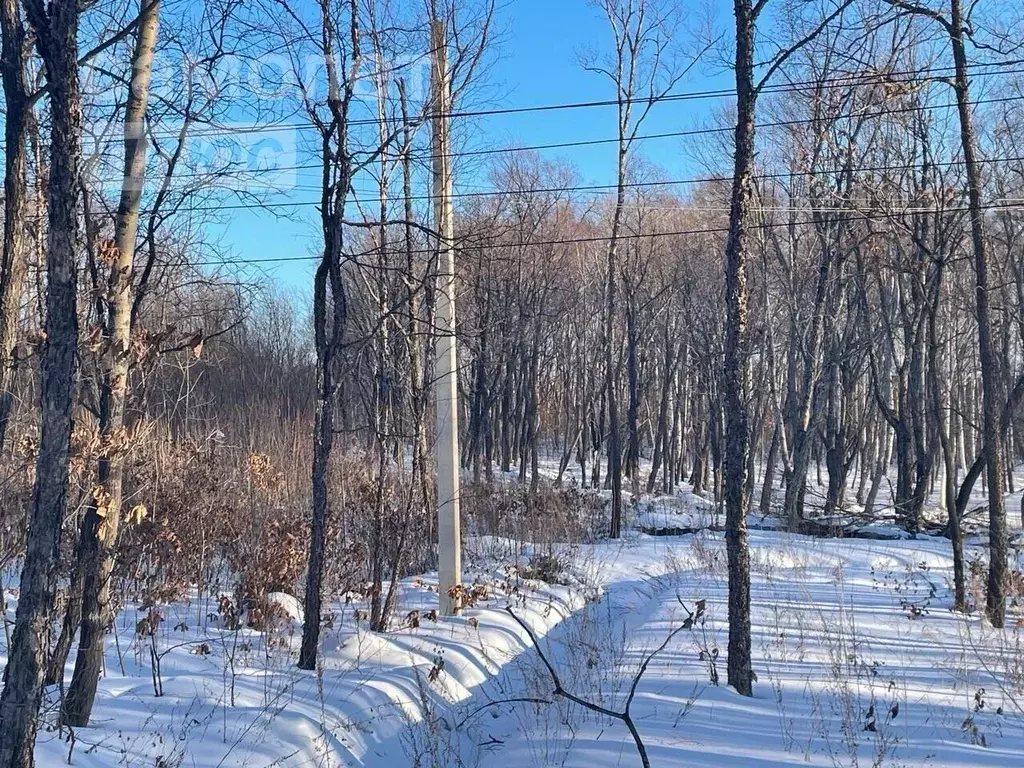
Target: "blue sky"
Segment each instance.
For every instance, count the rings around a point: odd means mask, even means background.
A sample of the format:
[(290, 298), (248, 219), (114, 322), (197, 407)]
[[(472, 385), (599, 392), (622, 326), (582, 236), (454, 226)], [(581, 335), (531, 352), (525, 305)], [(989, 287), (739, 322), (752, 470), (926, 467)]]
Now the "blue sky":
[[(609, 80), (584, 70), (579, 61), (580, 52), (587, 49), (608, 50), (611, 36), (605, 19), (585, 0), (512, 0), (498, 10), (497, 25), (502, 34), (486, 74), (486, 85), (465, 108), (501, 108), (610, 99), (615, 95)], [(478, 119), (472, 127), (470, 142), (474, 149), (613, 138), (616, 132), (614, 107), (492, 116)], [(263, 211), (232, 211), (230, 221), (210, 228), (210, 237), (238, 259), (262, 259), (316, 254), (320, 243), (315, 209), (304, 208), (290, 212), (292, 220), (285, 220)], [(565, 160), (577, 167), (583, 184), (605, 184), (614, 180), (614, 145), (545, 150), (543, 156)], [(686, 101), (657, 105), (640, 133), (660, 133), (695, 128), (707, 122), (716, 101)], [(682, 138), (668, 138), (640, 142), (638, 152), (662, 168), (667, 178), (683, 178), (694, 173), (692, 146), (684, 147)], [(308, 295), (313, 262), (261, 266), (272, 282), (291, 292)], [(676, 91), (729, 87), (730, 73), (704, 70), (691, 72)], [(316, 172), (303, 172), (297, 181), (303, 189), (272, 198), (269, 202), (315, 199)], [(464, 189), (478, 190), (485, 182), (482, 169), (459, 179)]]

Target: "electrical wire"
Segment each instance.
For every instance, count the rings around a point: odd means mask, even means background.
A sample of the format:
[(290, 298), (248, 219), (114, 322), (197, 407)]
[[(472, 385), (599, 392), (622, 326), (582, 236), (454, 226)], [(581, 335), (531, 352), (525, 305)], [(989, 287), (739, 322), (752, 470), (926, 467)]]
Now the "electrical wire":
[[(596, 235), (585, 237), (530, 241), (519, 243), (465, 243), (454, 246), (458, 252), (477, 251), (514, 246), (534, 247), (538, 246), (583, 244), (611, 241), (611, 235)], [(855, 209), (825, 209), (840, 212), (855, 220), (878, 220), (906, 214), (969, 212), (966, 206), (951, 208), (919, 208), (871, 212)], [(192, 263), (196, 267), (270, 264), (317, 261), (322, 260), (320, 255), (305, 256), (273, 257), (254, 259), (224, 259), (215, 261)], [(618, 235), (618, 240), (637, 240), (684, 236), (729, 233), (729, 226), (721, 226), (646, 233), (622, 233)], [(757, 222), (753, 229), (772, 229), (815, 224), (814, 220), (788, 221), (776, 222)], [(997, 203), (982, 206), (983, 210), (1004, 211), (1024, 211), (1024, 205), (1015, 203), (1006, 205)], [(373, 248), (360, 252), (345, 254), (344, 259), (357, 262), (360, 257), (379, 254), (380, 248)], [(401, 254), (429, 255), (435, 253), (435, 249), (417, 248), (412, 250), (398, 249)], [(753, 212), (789, 213), (787, 208), (757, 208)], [(825, 211), (806, 209), (819, 213)]]
[[(627, 105), (660, 104), (728, 97), (735, 93), (733, 88), (688, 91), (656, 97), (640, 97), (500, 108), (454, 111), (444, 114), (431, 114), (431, 118), (445, 116), (451, 119), (459, 119), (537, 113)], [(920, 69), (852, 75), (769, 85), (762, 89), (761, 94), (788, 93), (819, 89), (850, 88), (870, 84), (891, 85), (920, 83), (922, 78), (928, 78), (955, 71), (952, 65)], [(312, 120), (263, 126), (216, 126), (206, 131), (197, 131), (191, 135), (200, 137), (250, 132), (257, 133), (298, 130), (315, 127)], [(1024, 73), (1024, 69), (1007, 68), (1006, 64), (976, 64), (971, 73), (973, 77), (1002, 76)], [(349, 119), (348, 126), (381, 125), (381, 118)], [(385, 117), (382, 122), (400, 124), (401, 117)], [(991, 71), (979, 72), (978, 67), (995, 68)], [(162, 135), (169, 138), (177, 136), (175, 131)]]

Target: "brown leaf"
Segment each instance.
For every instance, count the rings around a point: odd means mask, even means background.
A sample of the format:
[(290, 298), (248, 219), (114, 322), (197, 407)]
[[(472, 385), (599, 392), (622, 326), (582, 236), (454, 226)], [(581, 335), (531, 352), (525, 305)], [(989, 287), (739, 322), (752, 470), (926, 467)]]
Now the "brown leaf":
[(99, 249), (99, 257), (102, 263), (109, 268), (112, 268), (118, 260), (120, 252), (115, 240), (109, 239), (102, 242)]

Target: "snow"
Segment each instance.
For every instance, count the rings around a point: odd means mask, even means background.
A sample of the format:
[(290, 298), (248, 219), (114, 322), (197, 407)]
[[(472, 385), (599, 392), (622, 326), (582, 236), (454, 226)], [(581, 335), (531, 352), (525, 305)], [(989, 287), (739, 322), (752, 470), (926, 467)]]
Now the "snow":
[(303, 621), (303, 608), (301, 602), (293, 596), (282, 592), (271, 592), (266, 595), (266, 601), (268, 605), (277, 607), (280, 611), (292, 621), (301, 624)]
[[(643, 657), (683, 618), (675, 593), (687, 600), (706, 598), (710, 619), (707, 638), (700, 633), (685, 634), (652, 663), (640, 687), (634, 714), (654, 765), (718, 766), (823, 765), (889, 765), (1002, 766), (1020, 764), (1022, 718), (1010, 671), (1018, 665), (1019, 626), (1000, 634), (983, 629), (978, 618), (964, 620), (948, 612), (948, 556), (939, 541), (887, 542), (852, 540), (817, 540), (758, 531), (750, 536), (753, 577), (753, 642), (757, 680), (754, 699), (743, 699), (727, 688), (711, 684), (705, 647), (720, 650), (716, 670), (725, 678), (726, 588), (719, 539), (710, 537), (695, 547), (670, 550), (676, 559), (671, 573), (658, 580), (649, 597), (638, 600), (632, 590), (614, 590), (608, 595), (625, 628), (617, 697)], [(556, 713), (524, 735), (502, 731), (501, 764), (637, 765), (631, 742), (622, 727), (575, 711), (572, 733), (556, 728)], [(568, 642), (557, 655), (563, 667), (580, 665), (579, 643)], [(922, 614), (913, 619), (907, 606), (921, 606)], [(983, 689), (981, 709), (974, 696)]]
[[(320, 670), (305, 673), (294, 666), (301, 632), (301, 603), (284, 592), (267, 596), (288, 618), (267, 630), (219, 628), (214, 597), (159, 607), (165, 619), (153, 639), (134, 634), (143, 610), (133, 606), (122, 612), (108, 650), (92, 727), (56, 730), (57, 688), (49, 689), (37, 750), (38, 765), (252, 768), (557, 765), (597, 768), (640, 765), (633, 741), (623, 723), (554, 696), (553, 684), (527, 634), (506, 609), (530, 626), (568, 691), (613, 710), (621, 708), (639, 665), (703, 599), (707, 622), (680, 633), (651, 663), (638, 686), (631, 713), (654, 766), (1007, 766), (1024, 764), (1024, 620), (1014, 604), (1005, 631), (989, 628), (977, 612), (964, 616), (950, 612), (952, 560), (948, 541), (932, 536), (889, 538), (899, 530), (884, 522), (867, 526), (878, 538), (813, 538), (769, 530), (750, 530), (755, 696), (745, 699), (726, 686), (727, 585), (723, 536), (714, 529), (714, 504), (688, 493), (638, 502), (629, 508), (634, 528), (624, 540), (537, 548), (488, 536), (466, 540), (467, 583), (482, 585), (486, 596), (456, 619), (431, 620), (437, 598), (436, 573), (403, 580), (395, 630), (383, 635), (367, 631), (359, 598), (330, 600)], [(552, 584), (536, 579), (538, 556), (552, 557), (559, 567)], [(153, 657), (158, 658), (163, 696), (154, 695)], [(975, 600), (983, 597), (983, 579), (976, 576), (970, 588)], [(16, 592), (7, 591), (8, 618), (13, 620)], [(640, 529), (662, 533), (694, 528), (686, 535), (648, 535)], [(984, 555), (976, 546), (968, 551), (968, 562)]]
[(685, 491), (675, 496), (660, 496), (638, 502), (636, 512), (633, 516), (633, 523), (636, 528), (647, 533), (667, 535), (684, 532), (694, 532), (715, 527), (718, 523), (715, 503), (690, 491)]

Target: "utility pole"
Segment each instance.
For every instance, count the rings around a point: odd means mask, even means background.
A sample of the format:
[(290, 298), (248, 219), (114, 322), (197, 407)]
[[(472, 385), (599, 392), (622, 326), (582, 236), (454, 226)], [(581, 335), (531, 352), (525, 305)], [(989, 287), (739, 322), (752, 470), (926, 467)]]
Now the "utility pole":
[(445, 24), (435, 16), (431, 23), (432, 71), (431, 81), (434, 110), (432, 139), (434, 216), (438, 238), (438, 267), (436, 309), (437, 340), (434, 370), (436, 407), (436, 461), (438, 505), (438, 559), (440, 612), (446, 616), (456, 615), (461, 610), (459, 596), (451, 592), (461, 581), (460, 485), (459, 480), (457, 357), (455, 333), (454, 234), (449, 123), (451, 87), (448, 80)]

